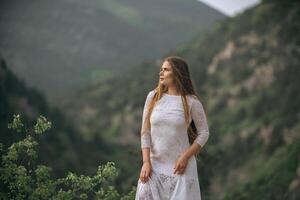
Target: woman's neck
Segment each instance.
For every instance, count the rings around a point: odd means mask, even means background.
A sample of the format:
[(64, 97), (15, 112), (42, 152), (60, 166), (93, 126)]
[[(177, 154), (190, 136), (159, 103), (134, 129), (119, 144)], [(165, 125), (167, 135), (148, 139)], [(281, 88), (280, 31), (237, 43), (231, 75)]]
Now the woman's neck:
[(169, 87), (167, 91), (167, 94), (172, 95), (180, 95), (180, 93), (176, 90), (177, 89), (173, 87)]

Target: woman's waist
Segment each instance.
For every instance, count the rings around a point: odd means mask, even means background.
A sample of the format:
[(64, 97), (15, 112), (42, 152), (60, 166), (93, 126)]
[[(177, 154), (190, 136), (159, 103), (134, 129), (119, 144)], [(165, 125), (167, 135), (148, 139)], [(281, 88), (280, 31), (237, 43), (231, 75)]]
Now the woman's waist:
[(162, 150), (156, 150), (152, 148), (151, 147), (150, 154), (150, 158), (152, 158), (161, 163), (164, 163), (169, 164), (171, 162), (175, 162), (177, 159), (183, 152), (184, 151), (177, 151), (179, 150), (174, 151)]
[[(172, 161), (168, 160), (162, 160), (156, 157), (150, 157), (153, 170), (155, 170), (155, 171), (170, 175), (174, 175), (174, 169), (176, 162), (176, 160)], [(194, 176), (197, 172), (197, 168), (196, 161), (194, 156), (192, 156), (189, 160), (185, 172), (186, 175), (190, 176)]]

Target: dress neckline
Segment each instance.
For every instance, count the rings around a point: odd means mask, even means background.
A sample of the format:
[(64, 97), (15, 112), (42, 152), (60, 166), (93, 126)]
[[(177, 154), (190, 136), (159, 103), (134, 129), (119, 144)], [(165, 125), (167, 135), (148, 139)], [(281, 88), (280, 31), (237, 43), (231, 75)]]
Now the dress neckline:
[(162, 93), (166, 95), (166, 96), (175, 97), (181, 97), (181, 95), (171, 95), (166, 93)]

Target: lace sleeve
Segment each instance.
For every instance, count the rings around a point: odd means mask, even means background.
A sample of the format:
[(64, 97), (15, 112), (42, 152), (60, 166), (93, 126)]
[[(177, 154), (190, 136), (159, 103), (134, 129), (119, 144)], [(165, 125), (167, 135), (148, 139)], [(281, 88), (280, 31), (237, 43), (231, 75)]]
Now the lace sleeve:
[(202, 147), (204, 146), (208, 139), (209, 135), (209, 130), (205, 113), (202, 103), (197, 99), (195, 99), (192, 104), (191, 112), (191, 116), (197, 129), (198, 136), (196, 138), (194, 142), (198, 143)]
[(150, 130), (151, 130), (149, 126), (146, 126), (145, 121), (148, 106), (153, 96), (154, 92), (155, 91), (150, 91), (148, 94), (144, 105), (142, 118), (141, 135), (141, 148), (150, 148), (151, 146), (151, 137)]

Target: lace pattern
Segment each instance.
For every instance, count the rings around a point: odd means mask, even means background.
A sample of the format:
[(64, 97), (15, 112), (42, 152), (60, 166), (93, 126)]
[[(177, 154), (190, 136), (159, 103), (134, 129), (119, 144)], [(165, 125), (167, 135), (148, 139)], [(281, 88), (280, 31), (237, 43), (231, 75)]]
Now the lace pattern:
[(194, 142), (195, 142), (201, 145), (202, 148), (206, 143), (208, 139), (209, 135), (209, 130), (205, 113), (202, 103), (197, 99), (194, 99), (193, 103), (192, 101), (191, 112), (191, 116), (194, 122), (197, 129), (198, 136), (196, 138)]
[[(171, 95), (163, 95), (161, 99), (158, 101), (153, 110), (150, 119), (150, 126), (145, 126), (145, 120), (147, 113), (148, 106), (155, 92), (154, 89), (148, 93), (144, 106), (141, 133), (141, 148), (150, 148), (150, 157), (152, 165), (152, 174), (146, 183), (142, 183), (139, 179), (135, 200), (201, 200), (200, 188), (198, 178), (196, 157), (191, 157), (183, 175), (173, 174), (173, 168), (178, 157), (190, 147), (185, 121), (184, 111), (181, 96)], [(187, 95), (187, 99), (190, 112), (190, 122), (193, 120), (196, 127), (198, 135), (194, 141), (203, 147), (207, 141), (209, 136), (209, 132), (205, 113), (201, 102), (195, 97), (191, 95)]]
[(142, 119), (141, 136), (141, 148), (151, 148), (151, 128), (146, 126), (145, 123), (145, 119), (148, 112), (147, 111), (148, 106), (154, 94), (153, 92), (149, 92), (146, 98), (143, 110)]
[[(172, 198), (174, 198), (175, 194), (176, 186), (181, 182), (180, 178), (181, 176), (176, 175), (172, 176), (157, 172), (153, 172), (152, 176), (150, 177), (146, 183), (142, 183), (139, 179), (137, 190), (139, 191), (136, 194), (135, 200), (169, 200)], [(185, 180), (187, 181), (182, 183), (180, 187), (182, 187), (184, 183), (185, 184), (187, 189), (187, 192), (197, 192), (197, 180), (193, 178), (189, 178)]]
[(150, 148), (151, 146), (151, 139), (150, 132), (145, 132), (147, 133), (142, 133), (141, 138), (141, 148)]

